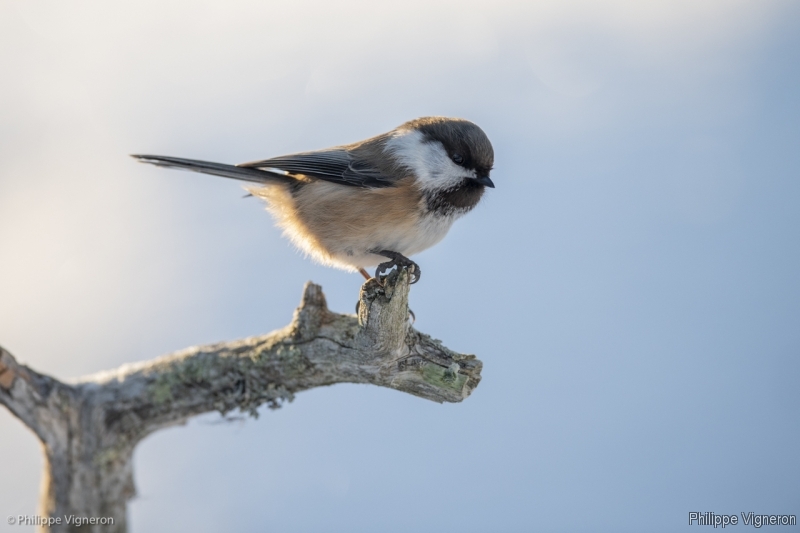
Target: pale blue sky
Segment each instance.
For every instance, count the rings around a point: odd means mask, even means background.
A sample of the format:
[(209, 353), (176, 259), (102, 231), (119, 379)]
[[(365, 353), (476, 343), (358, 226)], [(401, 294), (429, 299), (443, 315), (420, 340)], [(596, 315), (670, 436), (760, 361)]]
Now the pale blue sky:
[[(435, 114), (465, 117), (481, 125), (495, 144), (495, 190), (436, 247), (416, 257), (426, 275), (410, 294), (419, 329), (484, 360), (483, 382), (462, 405), (438, 405), (389, 390), (346, 384), (299, 394), (294, 402), (257, 420), (222, 424), (212, 415), (147, 438), (134, 457), (139, 498), (130, 505), (132, 531), (428, 532), (539, 531), (671, 532), (687, 527), (689, 511), (800, 514), (800, 276), (800, 7), (792, 1), (340, 2), (146, 0), (134, 2), (0, 0), (0, 344), (37, 369), (66, 378), (149, 358), (191, 345), (262, 333), (286, 325), (308, 278), (322, 284), (334, 311), (352, 312), (361, 277), (313, 265), (288, 245), (262, 208), (232, 181), (137, 165), (127, 153), (152, 153), (237, 162), (349, 142), (385, 131), (412, 117)], [(42, 463), (34, 436), (0, 409), (0, 455), (6, 459), (0, 489), (0, 515), (34, 514)]]

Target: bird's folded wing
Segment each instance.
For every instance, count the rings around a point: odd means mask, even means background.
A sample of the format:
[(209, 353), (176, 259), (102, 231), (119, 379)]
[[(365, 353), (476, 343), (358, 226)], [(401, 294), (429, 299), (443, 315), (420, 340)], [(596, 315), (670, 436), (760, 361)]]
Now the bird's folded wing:
[(256, 169), (276, 169), (284, 171), (290, 174), (299, 174), (318, 179), (351, 186), (370, 188), (394, 186), (394, 180), (380, 171), (363, 159), (358, 158), (350, 151), (339, 148), (286, 155), (269, 159), (240, 164), (236, 167)]

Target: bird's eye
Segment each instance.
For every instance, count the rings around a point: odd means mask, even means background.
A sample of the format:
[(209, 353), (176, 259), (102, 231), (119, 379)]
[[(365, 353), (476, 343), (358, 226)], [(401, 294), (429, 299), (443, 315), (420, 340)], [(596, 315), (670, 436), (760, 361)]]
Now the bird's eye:
[(451, 158), (455, 163), (461, 165), (459, 164), (463, 163), (463, 157), (459, 154), (453, 154), (451, 157)]

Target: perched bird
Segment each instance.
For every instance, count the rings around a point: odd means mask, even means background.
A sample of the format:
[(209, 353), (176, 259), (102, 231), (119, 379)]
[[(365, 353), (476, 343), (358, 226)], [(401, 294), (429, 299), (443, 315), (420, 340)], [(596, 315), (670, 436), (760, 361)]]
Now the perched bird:
[(268, 208), (291, 241), (319, 263), (358, 272), (370, 279), (365, 268), (377, 265), (376, 278), (391, 268), (408, 267), (413, 283), (420, 279), (420, 267), (407, 257), (431, 247), (444, 237), (455, 220), (475, 207), (487, 187), (495, 187), (489, 176), (493, 163), (493, 148), (485, 133), (474, 123), (463, 119), (440, 117), (425, 117), (407, 122), (389, 132), (356, 143), (240, 164), (235, 166), (180, 158), (149, 155), (132, 155), (138, 160), (160, 166), (183, 169), (257, 183), (247, 189), (251, 194), (267, 201)]

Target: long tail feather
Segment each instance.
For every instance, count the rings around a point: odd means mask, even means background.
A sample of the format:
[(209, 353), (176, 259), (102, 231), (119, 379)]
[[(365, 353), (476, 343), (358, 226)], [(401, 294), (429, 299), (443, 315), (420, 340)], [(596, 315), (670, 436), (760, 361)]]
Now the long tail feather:
[(295, 183), (294, 179), (284, 174), (256, 169), (203, 161), (172, 157), (149, 155), (139, 155), (133, 154), (130, 156), (141, 162), (153, 164), (157, 166), (187, 170), (244, 181), (259, 183)]

